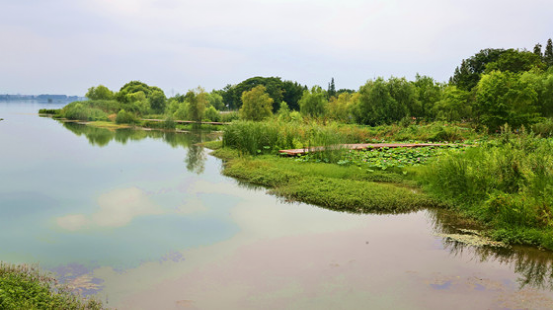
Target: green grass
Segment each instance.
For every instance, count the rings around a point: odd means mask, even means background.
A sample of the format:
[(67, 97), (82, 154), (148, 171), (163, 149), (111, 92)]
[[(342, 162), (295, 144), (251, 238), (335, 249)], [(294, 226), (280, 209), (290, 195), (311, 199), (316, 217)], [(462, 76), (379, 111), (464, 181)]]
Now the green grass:
[(522, 133), (518, 135), (504, 134), (497, 140), (486, 144), (478, 148), (471, 148), (466, 151), (441, 157), (422, 171), (420, 181), (426, 191), (459, 212), (487, 224), (492, 235), (497, 239), (511, 243), (532, 244), (553, 250), (553, 141)]
[[(271, 192), (289, 199), (313, 204), (338, 211), (358, 212), (378, 212), (395, 213), (412, 211), (429, 206), (436, 206), (435, 202), (419, 191), (409, 186), (400, 175), (386, 172), (370, 173), (353, 166), (341, 166), (334, 164), (310, 163), (311, 162), (300, 163), (291, 158), (281, 158), (270, 155), (266, 155), (254, 157), (248, 156), (241, 156), (238, 151), (223, 148), (216, 151), (212, 154), (226, 160), (223, 174), (254, 184), (272, 188)], [(374, 181), (386, 181), (389, 183), (380, 183)]]
[(67, 289), (57, 283), (56, 279), (40, 273), (37, 268), (24, 265), (16, 265), (0, 262), (0, 309), (12, 310), (29, 309), (91, 309), (89, 310), (104, 309), (102, 303), (95, 299), (86, 299), (78, 295), (72, 293)]

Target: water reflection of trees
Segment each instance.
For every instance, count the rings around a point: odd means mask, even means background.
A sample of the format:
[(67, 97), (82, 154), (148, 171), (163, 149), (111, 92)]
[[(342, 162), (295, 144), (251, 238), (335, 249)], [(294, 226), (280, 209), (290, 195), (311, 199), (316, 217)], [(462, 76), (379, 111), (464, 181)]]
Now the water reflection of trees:
[[(484, 246), (478, 247), (468, 245), (448, 238), (443, 238), (443, 246), (454, 256), (467, 256), (478, 262), (493, 261), (503, 264), (512, 265), (515, 272), (520, 276), (517, 280), (521, 288), (528, 286), (540, 289), (553, 290), (553, 253), (550, 251), (544, 251), (533, 247), (523, 246), (515, 246), (511, 248), (500, 248)], [(445, 234), (459, 233), (459, 228), (464, 228), (475, 229), (474, 224), (468, 223), (461, 220), (453, 213), (446, 210), (432, 209), (428, 211), (433, 219), (434, 231)]]
[(201, 174), (204, 170), (207, 157), (202, 146), (197, 144), (202, 142), (215, 140), (219, 137), (214, 134), (207, 133), (200, 131), (196, 131), (184, 133), (180, 132), (158, 131), (153, 130), (149, 131), (145, 130), (127, 129), (129, 128), (112, 130), (104, 128), (99, 128), (76, 123), (64, 122), (63, 126), (78, 136), (85, 136), (90, 144), (94, 146), (103, 147), (114, 141), (118, 143), (125, 144), (129, 141), (138, 141), (148, 138), (157, 140), (161, 140), (175, 148), (181, 147), (187, 149), (187, 154), (184, 160), (186, 164), (187, 170), (194, 173)]

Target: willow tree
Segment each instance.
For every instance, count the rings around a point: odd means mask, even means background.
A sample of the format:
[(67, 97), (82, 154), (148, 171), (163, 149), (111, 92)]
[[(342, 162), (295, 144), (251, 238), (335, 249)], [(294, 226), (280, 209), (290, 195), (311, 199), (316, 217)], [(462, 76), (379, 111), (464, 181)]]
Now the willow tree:
[(243, 104), (239, 111), (241, 119), (247, 120), (260, 121), (272, 115), (272, 108), (274, 100), (270, 97), (266, 90), (265, 86), (259, 85), (249, 90), (242, 93), (241, 99)]
[(199, 87), (188, 91), (185, 96), (185, 100), (187, 103), (188, 113), (188, 117), (193, 121), (197, 122), (201, 122), (204, 116), (205, 111), (208, 101), (208, 95), (203, 88)]

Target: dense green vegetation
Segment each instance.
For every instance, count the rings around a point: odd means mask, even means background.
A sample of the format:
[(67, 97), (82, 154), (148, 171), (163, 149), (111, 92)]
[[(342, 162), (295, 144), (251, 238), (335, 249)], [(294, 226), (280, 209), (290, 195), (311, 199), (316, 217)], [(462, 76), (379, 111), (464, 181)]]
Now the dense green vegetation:
[(453, 208), (488, 225), (493, 229), (493, 236), (498, 239), (516, 243), (533, 244), (553, 250), (553, 140), (537, 137), (532, 134), (523, 133), (516, 135), (506, 131), (500, 138), (479, 147), (456, 153), (449, 153), (422, 170), (421, 181), (424, 187), (431, 195), (448, 204)]
[[(330, 207), (370, 210), (405, 210), (425, 204), (446, 204), (468, 216), (487, 224), (494, 237), (514, 242), (529, 243), (553, 248), (553, 243), (546, 241), (549, 231), (548, 216), (553, 212), (551, 201), (543, 197), (549, 195), (548, 168), (537, 162), (547, 159), (549, 139), (553, 134), (553, 44), (549, 39), (543, 52), (540, 43), (532, 51), (513, 49), (484, 49), (461, 62), (448, 83), (439, 83), (430, 77), (417, 75), (413, 81), (398, 77), (368, 79), (358, 90), (336, 89), (335, 80), (331, 80), (326, 90), (318, 86), (309, 87), (277, 77), (255, 77), (208, 93), (200, 87), (167, 99), (161, 89), (135, 80), (126, 84), (116, 93), (101, 85), (88, 89), (88, 101), (71, 103), (59, 111), (41, 111), (62, 118), (86, 121), (108, 121), (166, 129), (183, 129), (175, 120), (233, 122), (224, 128), (221, 156), (233, 154), (225, 169), (226, 174), (263, 185), (274, 187), (276, 192), (287, 197)], [(356, 152), (346, 150), (339, 145), (346, 143), (395, 142), (448, 142), (449, 147), (384, 149)], [(277, 158), (278, 149), (305, 148), (310, 153), (294, 159)], [(308, 173), (328, 169), (340, 172), (338, 177)], [(356, 194), (339, 195), (340, 190)], [(501, 135), (500, 128), (510, 128)], [(417, 195), (403, 193), (407, 189)], [(406, 207), (397, 207), (400, 200)]]
[[(224, 128), (222, 148), (214, 154), (226, 160), (224, 174), (252, 183), (271, 187), (273, 192), (286, 198), (316, 204), (327, 208), (357, 212), (399, 212), (438, 205), (456, 210), (464, 216), (477, 220), (494, 239), (516, 244), (532, 244), (553, 250), (553, 200), (553, 140), (549, 139), (552, 127), (549, 123), (538, 124), (536, 133), (528, 133), (524, 130), (515, 133), (507, 126), (503, 127), (503, 134), (489, 136), (480, 134), (471, 129), (450, 124), (410, 125), (402, 127), (396, 125), (373, 128), (361, 128), (331, 123), (309, 122), (234, 122)], [(382, 142), (375, 137), (393, 137), (387, 141), (399, 140), (409, 133), (409, 142), (422, 141), (434, 136), (431, 131), (437, 132), (442, 139), (433, 141), (463, 142), (437, 146), (414, 148), (383, 148), (354, 151), (338, 147), (339, 143), (368, 142)], [(279, 158), (278, 149), (303, 148), (312, 152), (294, 158)], [(451, 131), (447, 134), (443, 134), (445, 128)]]
[(95, 299), (86, 299), (72, 293), (66, 288), (58, 284), (54, 278), (41, 274), (37, 268), (24, 265), (13, 265), (0, 262), (0, 309), (12, 310), (10, 309), (24, 309), (104, 309), (101, 302)]

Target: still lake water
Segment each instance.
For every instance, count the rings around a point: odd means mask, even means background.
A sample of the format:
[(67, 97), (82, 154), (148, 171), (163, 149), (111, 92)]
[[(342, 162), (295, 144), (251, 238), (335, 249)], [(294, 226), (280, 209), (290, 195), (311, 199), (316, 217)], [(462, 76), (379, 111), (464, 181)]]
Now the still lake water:
[(435, 234), (455, 232), (445, 211), (428, 210), (398, 215), (381, 215), (341, 213), (305, 204), (287, 203), (263, 190), (245, 186), (220, 174), (221, 162), (193, 143), (214, 138), (208, 134), (182, 134), (125, 130), (113, 131), (60, 122), (36, 115), (39, 108), (58, 108), (63, 105), (14, 102), (0, 104), (0, 164), (0, 260), (13, 263), (37, 263), (86, 295), (96, 294), (111, 307), (122, 309), (501, 309), (553, 309), (553, 253), (530, 248), (496, 249), (470, 247), (444, 239)]

